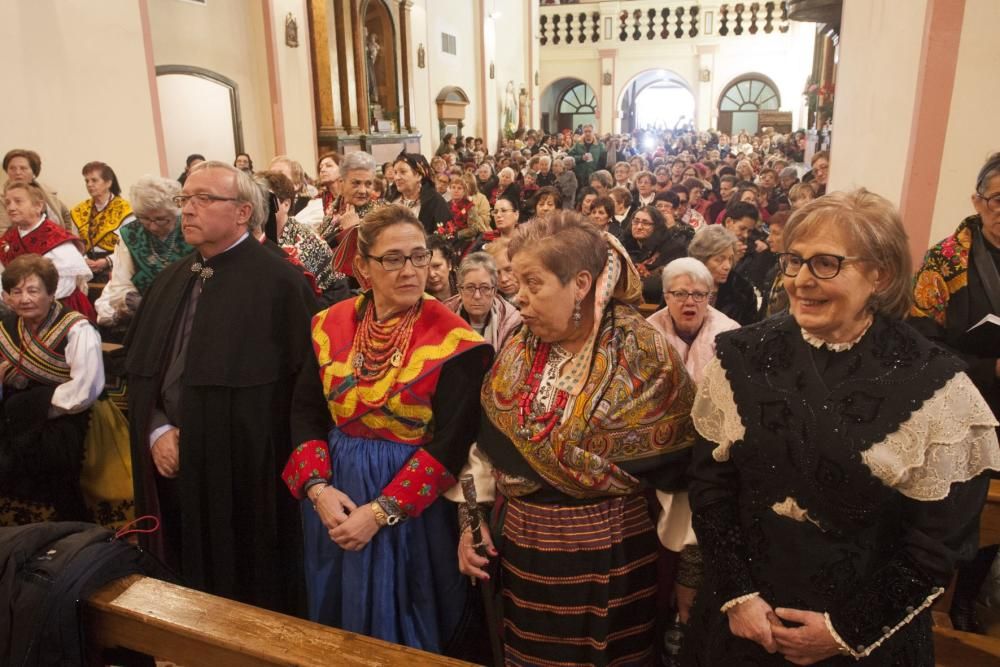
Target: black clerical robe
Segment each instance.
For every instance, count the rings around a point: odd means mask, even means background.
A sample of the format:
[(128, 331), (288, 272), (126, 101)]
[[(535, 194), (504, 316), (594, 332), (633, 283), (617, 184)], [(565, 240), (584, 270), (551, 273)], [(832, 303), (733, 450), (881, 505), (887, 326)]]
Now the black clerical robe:
[[(158, 276), (141, 305), (126, 341), (130, 424), (137, 516), (157, 514), (163, 523), (160, 532), (144, 537), (144, 545), (178, 570), (186, 586), (287, 613), (302, 611), (301, 530), (297, 506), (278, 476), (291, 451), (289, 415), (293, 382), (303, 361), (311, 354), (309, 323), (317, 303), (302, 273), (249, 237), (231, 249), (202, 263), (196, 252), (171, 265)], [(166, 411), (180, 431), (180, 473), (173, 481), (160, 476), (152, 461), (149, 438), (155, 413)], [(181, 351), (183, 368), (176, 381), (181, 391), (176, 405), (164, 406), (163, 390), (168, 369), (176, 375), (176, 354)], [(186, 346), (179, 345), (191, 299), (195, 300)], [(193, 271), (198, 262), (209, 271)]]

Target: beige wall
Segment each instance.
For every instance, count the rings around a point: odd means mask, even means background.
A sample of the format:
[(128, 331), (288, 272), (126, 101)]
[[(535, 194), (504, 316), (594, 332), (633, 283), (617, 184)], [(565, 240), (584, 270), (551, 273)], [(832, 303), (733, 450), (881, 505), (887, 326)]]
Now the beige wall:
[(973, 213), (970, 199), (978, 172), (988, 155), (1000, 150), (1000, 128), (996, 119), (1000, 106), (1000, 78), (995, 71), (1000, 59), (1000, 44), (995, 31), (1000, 24), (1000, 3), (995, 0), (966, 0), (954, 90), (952, 99), (930, 239), (933, 243), (949, 235), (964, 217)]
[(0, 40), (9, 59), (0, 77), (7, 99), (0, 107), (0, 154), (14, 148), (30, 148), (40, 153), (43, 163), (41, 181), (57, 189), (61, 198), (70, 207), (87, 196), (80, 170), (87, 161), (102, 160), (112, 165), (125, 189), (142, 174), (159, 172), (152, 109), (138, 2), (94, 2), (90, 0), (28, 0), (0, 2)]
[[(169, 0), (149, 0), (149, 8), (155, 65), (185, 65), (201, 67), (230, 78), (238, 84), (245, 151), (250, 154), (258, 168), (265, 166), (275, 152), (275, 141), (272, 123), (264, 31), (264, 4), (258, 0), (211, 0), (205, 5)], [(235, 156), (205, 155), (210, 159), (232, 162)], [(284, 23), (282, 18), (281, 25), (282, 43)], [(300, 28), (300, 40), (304, 30)]]
[(906, 11), (900, 11), (897, 0), (844, 0), (834, 116), (834, 137), (829, 185), (830, 190), (850, 189), (863, 186), (886, 197), (898, 206), (903, 188), (904, 169), (902, 163), (908, 154), (924, 28), (927, 0), (908, 0)]
[[(302, 163), (308, 173), (314, 175), (317, 154), (315, 106), (313, 95), (308, 18), (306, 0), (271, 0), (271, 8), (275, 54), (277, 65), (279, 85), (279, 94), (283, 119), (281, 125), (284, 136), (286, 153)], [(288, 47), (285, 42), (285, 20), (290, 12), (298, 23), (298, 48)]]

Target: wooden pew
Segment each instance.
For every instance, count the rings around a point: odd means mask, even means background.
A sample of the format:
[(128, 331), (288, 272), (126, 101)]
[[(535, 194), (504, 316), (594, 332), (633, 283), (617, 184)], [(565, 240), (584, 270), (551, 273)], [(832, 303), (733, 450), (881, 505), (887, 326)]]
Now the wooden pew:
[(962, 632), (952, 629), (940, 627), (934, 627), (935, 664), (939, 667), (983, 667), (1000, 665), (1000, 639), (994, 637)]
[(127, 648), (187, 667), (317, 666), (334, 665), (460, 667), (467, 663), (339, 630), (239, 603), (153, 579), (136, 575), (116, 581), (101, 589), (83, 605), (82, 619), (89, 655), (98, 655), (106, 648)]

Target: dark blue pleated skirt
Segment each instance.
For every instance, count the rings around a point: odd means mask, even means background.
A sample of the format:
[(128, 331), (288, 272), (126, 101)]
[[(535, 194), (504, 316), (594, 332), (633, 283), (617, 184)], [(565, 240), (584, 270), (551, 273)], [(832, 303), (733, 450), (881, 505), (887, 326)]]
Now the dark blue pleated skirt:
[[(305, 568), (310, 619), (323, 624), (440, 654), (451, 639), (462, 616), (468, 588), (467, 580), (458, 572), (456, 506), (445, 499), (438, 499), (419, 516), (396, 525), (382, 528), (365, 548), (358, 552), (346, 552), (334, 543), (308, 500), (302, 503), (305, 550)], [(334, 486), (349, 496), (359, 507), (375, 499), (416, 451), (414, 447), (390, 441), (350, 437), (334, 428), (329, 439)]]

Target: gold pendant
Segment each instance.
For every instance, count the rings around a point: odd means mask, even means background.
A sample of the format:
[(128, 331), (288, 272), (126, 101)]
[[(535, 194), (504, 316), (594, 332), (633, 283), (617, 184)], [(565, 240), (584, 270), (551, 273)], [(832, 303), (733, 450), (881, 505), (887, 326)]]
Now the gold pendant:
[(403, 356), (400, 350), (397, 349), (393, 354), (390, 361), (393, 367), (398, 368), (401, 366), (403, 360)]

